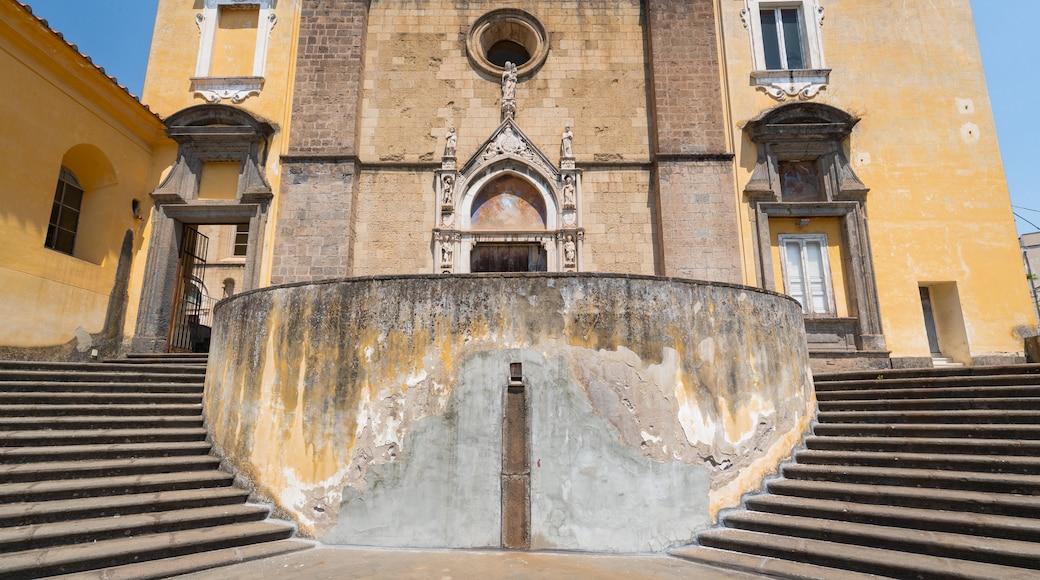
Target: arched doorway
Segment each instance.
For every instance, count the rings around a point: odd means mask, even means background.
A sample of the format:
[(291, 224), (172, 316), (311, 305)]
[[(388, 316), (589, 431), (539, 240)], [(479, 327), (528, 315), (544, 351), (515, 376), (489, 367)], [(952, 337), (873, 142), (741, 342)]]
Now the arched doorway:
[(437, 273), (502, 272), (544, 272), (581, 271), (584, 231), (581, 224), (581, 170), (573, 167), (573, 160), (557, 169), (530, 141), (513, 120), (507, 118), (459, 170), (453, 148), (446, 148), (441, 168), (435, 172), (433, 192), (436, 197), (436, 225), (433, 230), (433, 265)]
[[(259, 256), (267, 221), (267, 212), (273, 193), (263, 175), (269, 140), (275, 129), (270, 124), (241, 109), (225, 105), (198, 105), (179, 111), (166, 119), (167, 135), (179, 143), (176, 160), (163, 181), (152, 194), (151, 233), (135, 332), (131, 346), (132, 352), (159, 352), (193, 350), (206, 343), (194, 339), (191, 332), (185, 340), (178, 340), (178, 327), (187, 323), (202, 327), (207, 297), (195, 297), (193, 279), (204, 280), (204, 269), (196, 266), (219, 257), (204, 252), (188, 252), (188, 248), (199, 250), (197, 240), (214, 234), (210, 226), (228, 229), (227, 238), (235, 237), (235, 245), (227, 244), (225, 248), (239, 258), (243, 291), (259, 285)], [(239, 232), (245, 232), (239, 245)]]
[(493, 238), (484, 240), (478, 238), (471, 247), (469, 259), (470, 272), (548, 272), (548, 259), (545, 245), (536, 241), (522, 240), (508, 241), (495, 238), (494, 233), (535, 234), (547, 231), (547, 210), (544, 198), (530, 182), (513, 174), (505, 174), (486, 183), (474, 197), (470, 206), (470, 230), (476, 232), (489, 232)]

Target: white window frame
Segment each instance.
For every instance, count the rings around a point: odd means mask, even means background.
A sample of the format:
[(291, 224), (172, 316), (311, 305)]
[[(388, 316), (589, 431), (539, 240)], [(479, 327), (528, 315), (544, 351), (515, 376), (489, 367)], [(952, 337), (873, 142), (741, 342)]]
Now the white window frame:
[[(274, 9), (274, 0), (205, 0), (202, 12), (196, 14), (196, 22), (200, 31), (200, 41), (195, 73), (191, 80), (191, 91), (211, 103), (216, 103), (223, 99), (228, 99), (237, 104), (252, 96), (258, 96), (263, 88), (268, 43), (277, 19)], [(255, 42), (252, 75), (245, 77), (213, 77), (209, 75), (221, 6), (257, 7), (259, 11), (256, 44)]]
[[(830, 69), (826, 69), (820, 31), (824, 17), (824, 10), (817, 0), (744, 0), (745, 8), (741, 11), (744, 27), (748, 30), (753, 66), (751, 74), (752, 84), (775, 99), (782, 101), (792, 97), (811, 99), (828, 85)], [(807, 68), (767, 70), (761, 19), (761, 11), (773, 9), (794, 8), (798, 10), (801, 27), (799, 39)], [(781, 58), (786, 60), (781, 45)]]
[[(831, 317), (836, 316), (834, 292), (829, 261), (829, 248), (826, 234), (779, 234), (778, 239), (780, 258), (785, 293), (790, 295), (791, 279), (786, 252), (788, 244), (795, 243), (799, 244), (802, 271), (806, 278), (803, 282), (805, 300), (802, 304), (803, 314), (808, 317)], [(808, 265), (807, 261), (806, 244), (814, 242), (820, 244), (821, 264), (823, 271), (823, 285), (826, 296), (826, 311), (819, 312), (814, 311), (812, 298), (811, 285), (808, 279)]]

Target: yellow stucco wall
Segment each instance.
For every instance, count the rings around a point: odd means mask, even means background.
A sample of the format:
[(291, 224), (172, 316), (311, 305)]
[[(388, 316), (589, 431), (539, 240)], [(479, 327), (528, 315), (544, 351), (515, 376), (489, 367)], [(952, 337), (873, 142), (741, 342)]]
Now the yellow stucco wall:
[[(1024, 346), (1013, 327), (1035, 324), (1030, 309), (994, 124), (968, 0), (946, 0), (930, 2), (819, 0), (826, 16), (821, 29), (825, 65), (832, 70), (828, 87), (813, 99), (860, 117), (846, 149), (855, 172), (868, 188), (867, 214), (884, 334), (893, 357), (929, 357), (918, 287), (922, 283), (955, 282), (972, 356), (1021, 352)], [(755, 145), (741, 132), (743, 124), (779, 103), (749, 84), (749, 74), (753, 67), (749, 37), (740, 16), (744, 1), (719, 0), (735, 147), (738, 192), (748, 183), (755, 160)], [(740, 231), (750, 240), (752, 223), (743, 219)], [(754, 260), (749, 243), (745, 260)]]
[[(141, 248), (141, 221), (134, 218), (131, 207), (134, 198), (146, 206), (153, 179), (151, 160), (155, 144), (162, 139), (162, 123), (16, 3), (1, 3), (0, 8), (0, 76), (11, 89), (0, 102), (0, 151), (0, 231), (5, 232), (0, 254), (0, 346), (30, 347), (62, 344), (74, 339), (77, 327), (95, 335), (102, 329), (125, 231), (135, 232), (135, 248)], [(62, 164), (74, 172), (85, 189), (74, 256), (43, 247), (56, 186)]]
[[(165, 117), (186, 108), (206, 103), (204, 99), (190, 91), (191, 79), (195, 74), (200, 45), (200, 30), (195, 17), (203, 11), (195, 3), (176, 0), (159, 0), (158, 8), (142, 99), (153, 110)], [(286, 152), (292, 100), (292, 84), (297, 43), (300, 2), (296, 0), (280, 0), (274, 4), (275, 25), (270, 30), (263, 73), (264, 84), (259, 96), (252, 96), (234, 105), (242, 108), (272, 124), (275, 128), (266, 160), (265, 177), (277, 198), (280, 187), (279, 157)], [(270, 283), (270, 262), (278, 205), (276, 200), (268, 209), (269, 216), (260, 266), (260, 285)], [(222, 53), (237, 49), (250, 60), (256, 48), (240, 30), (228, 30)], [(167, 172), (175, 159), (176, 147), (170, 153), (157, 156), (155, 161), (157, 170)], [(142, 276), (135, 276), (134, 283), (139, 292)], [(222, 36), (219, 30), (215, 40), (220, 44)], [(216, 75), (221, 69), (211, 69), (211, 75)], [(229, 12), (234, 18), (236, 10)]]

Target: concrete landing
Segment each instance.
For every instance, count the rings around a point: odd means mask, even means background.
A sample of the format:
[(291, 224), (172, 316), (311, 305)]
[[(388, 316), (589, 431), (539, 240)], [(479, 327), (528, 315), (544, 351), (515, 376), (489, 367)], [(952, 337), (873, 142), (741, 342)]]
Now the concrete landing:
[(769, 577), (727, 570), (663, 555), (611, 555), (584, 553), (443, 550), (372, 549), (322, 546), (314, 549), (223, 567), (176, 577), (183, 580), (330, 579), (350, 578), (355, 579), (378, 578), (441, 580), (554, 578), (619, 580), (646, 579), (750, 580)]

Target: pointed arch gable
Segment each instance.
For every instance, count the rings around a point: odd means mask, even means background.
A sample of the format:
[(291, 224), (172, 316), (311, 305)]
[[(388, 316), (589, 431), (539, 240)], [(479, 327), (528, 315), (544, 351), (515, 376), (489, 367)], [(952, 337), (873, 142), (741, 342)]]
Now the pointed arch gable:
[(581, 170), (562, 160), (559, 169), (534, 145), (512, 119), (506, 119), (468, 159), (461, 169), (457, 168), (454, 149), (448, 149), (434, 180), (437, 214), (432, 247), (435, 271), (441, 273), (520, 271), (580, 271), (584, 232), (581, 223)]

